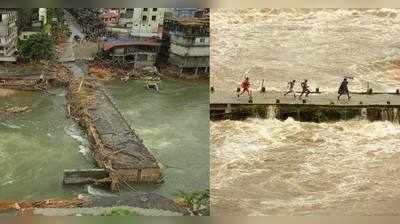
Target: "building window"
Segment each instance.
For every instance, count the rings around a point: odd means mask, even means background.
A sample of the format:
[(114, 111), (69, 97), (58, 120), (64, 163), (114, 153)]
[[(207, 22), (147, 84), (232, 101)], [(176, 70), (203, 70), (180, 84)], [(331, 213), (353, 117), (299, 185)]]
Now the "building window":
[(147, 54), (137, 54), (137, 61), (147, 61)]
[(3, 14), (0, 14), (0, 22), (4, 21), (3, 20)]
[(154, 14), (152, 17), (152, 21), (155, 21), (156, 20), (156, 16)]
[(201, 43), (205, 43), (205, 38), (200, 38), (199, 41)]
[(148, 16), (144, 15), (143, 14), (142, 21), (147, 21), (147, 17)]
[(143, 8), (143, 11), (148, 11), (148, 8)]
[(157, 8), (153, 8), (153, 11), (156, 12), (157, 10)]

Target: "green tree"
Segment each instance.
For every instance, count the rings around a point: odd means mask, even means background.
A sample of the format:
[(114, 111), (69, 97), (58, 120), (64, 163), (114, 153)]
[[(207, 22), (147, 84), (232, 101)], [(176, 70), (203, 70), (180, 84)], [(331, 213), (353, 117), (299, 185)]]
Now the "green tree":
[(52, 58), (54, 55), (54, 43), (50, 37), (47, 33), (42, 32), (37, 34), (32, 35), (26, 40), (20, 42), (18, 48), (18, 52), (20, 57), (25, 60), (30, 61), (48, 60)]

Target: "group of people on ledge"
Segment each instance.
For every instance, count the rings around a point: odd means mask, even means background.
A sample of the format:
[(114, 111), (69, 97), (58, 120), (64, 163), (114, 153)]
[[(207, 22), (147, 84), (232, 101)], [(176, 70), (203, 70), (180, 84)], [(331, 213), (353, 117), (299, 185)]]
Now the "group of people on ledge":
[[(247, 77), (241, 82), (239, 89), (238, 87), (238, 92), (237, 97), (239, 98), (242, 94), (247, 93), (251, 99), (251, 96), (252, 98), (250, 87), (251, 86), (250, 79), (251, 78)], [(347, 95), (349, 101), (351, 99), (348, 88), (348, 83), (347, 78), (344, 78), (340, 85), (339, 89), (338, 90), (338, 95), (337, 99), (340, 100), (341, 95)], [(303, 95), (304, 94), (306, 98), (311, 92), (309, 89), (308, 81), (306, 78), (301, 84), (301, 88), (302, 90), (300, 95), (299, 96), (300, 99)], [(285, 96), (289, 94), (289, 93), (293, 93), (293, 97), (296, 98), (296, 94), (294, 90), (296, 80), (293, 80), (288, 82), (288, 90), (283, 95)]]

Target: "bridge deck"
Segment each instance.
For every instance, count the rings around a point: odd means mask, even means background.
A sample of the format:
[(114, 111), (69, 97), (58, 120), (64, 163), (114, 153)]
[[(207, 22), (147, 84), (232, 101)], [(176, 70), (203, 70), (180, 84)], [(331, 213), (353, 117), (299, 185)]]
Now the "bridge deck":
[[(294, 105), (299, 104), (303, 104), (303, 99), (305, 99), (307, 105), (332, 105), (332, 103), (336, 106), (383, 106), (383, 105), (387, 106), (388, 100), (392, 106), (400, 106), (400, 94), (390, 93), (368, 94), (355, 93), (351, 95), (351, 99), (347, 101), (347, 96), (342, 96), (339, 102), (337, 99), (337, 94), (333, 93), (312, 93), (307, 97), (297, 98), (299, 97), (293, 98), (293, 94), (289, 94), (285, 96), (280, 92), (267, 92), (263, 93), (259, 92), (253, 92), (252, 96), (253, 104), (277, 104), (276, 100), (279, 99), (279, 104), (289, 104)], [(210, 104), (249, 104), (249, 96), (245, 93), (237, 99), (237, 94), (234, 90), (230, 92), (226, 91), (215, 91), (210, 93)], [(300, 94), (296, 93), (296, 97)]]

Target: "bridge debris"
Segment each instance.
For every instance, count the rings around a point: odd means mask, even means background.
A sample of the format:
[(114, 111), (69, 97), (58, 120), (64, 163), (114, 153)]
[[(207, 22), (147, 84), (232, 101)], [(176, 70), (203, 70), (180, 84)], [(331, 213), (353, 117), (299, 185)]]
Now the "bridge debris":
[(83, 78), (79, 78), (71, 81), (67, 89), (67, 98), (72, 117), (76, 118), (82, 128), (87, 132), (89, 140), (92, 145), (93, 156), (99, 167), (105, 169), (109, 172), (111, 181), (111, 190), (118, 190), (121, 183), (128, 182), (141, 183), (146, 182), (155, 183), (160, 181), (161, 177), (161, 173), (160, 168), (155, 158), (146, 147), (142, 141), (116, 108), (105, 88), (93, 79)]
[(30, 109), (28, 106), (23, 106), (21, 107), (13, 107), (2, 109), (0, 109), (0, 116), (8, 117), (18, 113), (22, 113), (25, 112)]
[(109, 176), (109, 172), (105, 169), (79, 169), (75, 170), (64, 170), (63, 184), (67, 185), (78, 184), (92, 184), (99, 185), (110, 184), (111, 180)]

